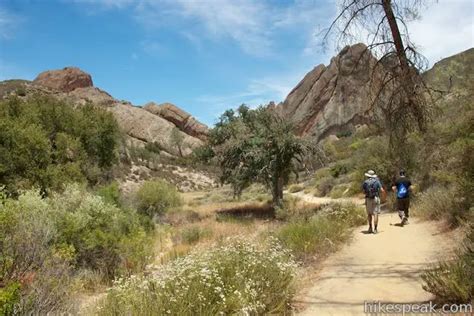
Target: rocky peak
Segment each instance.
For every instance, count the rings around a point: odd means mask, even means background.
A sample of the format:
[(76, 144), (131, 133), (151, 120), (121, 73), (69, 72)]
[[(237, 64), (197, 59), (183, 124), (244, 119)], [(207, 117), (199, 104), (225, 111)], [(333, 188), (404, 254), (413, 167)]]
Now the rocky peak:
[(51, 70), (45, 71), (41, 73), (37, 76), (33, 82), (34, 84), (56, 90), (63, 92), (70, 92), (78, 88), (82, 88), (93, 87), (92, 77), (87, 73), (76, 67), (66, 67), (59, 70)]
[(369, 106), (369, 97), (368, 82), (370, 78), (371, 70), (376, 61), (364, 44), (358, 44), (351, 46), (347, 46), (336, 56), (332, 58), (329, 66), (321, 65), (317, 66), (307, 74), (289, 94), (279, 110), (283, 116), (291, 120), (295, 125), (297, 134), (305, 136), (309, 135), (319, 140), (330, 134), (349, 129), (354, 125), (367, 122), (369, 118), (365, 115)]

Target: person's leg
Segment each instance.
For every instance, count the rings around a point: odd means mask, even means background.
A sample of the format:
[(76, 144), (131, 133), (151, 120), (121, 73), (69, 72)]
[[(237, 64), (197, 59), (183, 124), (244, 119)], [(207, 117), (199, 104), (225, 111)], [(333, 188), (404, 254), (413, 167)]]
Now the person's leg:
[(374, 233), (377, 233), (378, 227), (378, 214), (379, 213), (375, 212), (373, 218), (374, 216)]
[(381, 205), (380, 197), (376, 197), (375, 200), (374, 218), (374, 233), (377, 233), (378, 222), (378, 218), (380, 213), (380, 203)]
[(404, 213), (406, 221), (407, 224), (409, 216), (409, 211), (410, 201), (408, 197), (406, 200)]
[(397, 204), (396, 202), (397, 206), (398, 214), (403, 225), (404, 214), (403, 199), (397, 199)]
[(368, 230), (370, 233), (373, 232), (372, 220), (374, 213), (375, 206), (374, 199), (371, 199), (367, 198), (366, 201), (366, 208), (368, 216), (369, 229)]

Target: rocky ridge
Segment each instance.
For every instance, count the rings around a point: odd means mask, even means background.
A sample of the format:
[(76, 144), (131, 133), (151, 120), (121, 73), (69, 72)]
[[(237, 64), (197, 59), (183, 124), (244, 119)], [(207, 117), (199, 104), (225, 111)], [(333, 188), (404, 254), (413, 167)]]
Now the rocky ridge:
[(372, 68), (377, 61), (370, 53), (364, 44), (358, 44), (351, 46), (347, 46), (336, 56), (332, 58), (328, 66), (321, 64), (317, 66), (307, 74), (289, 94), (284, 102), (275, 107), (282, 116), (291, 120), (295, 125), (297, 134), (304, 136), (310, 136), (320, 140), (328, 135), (351, 129), (358, 124), (368, 123), (370, 118), (366, 115), (369, 105), (369, 82)]
[(202, 145), (207, 135), (207, 127), (199, 122), (188, 113), (169, 103), (164, 106), (157, 106), (161, 111), (153, 111), (154, 107), (147, 106), (147, 109), (136, 106), (126, 101), (119, 101), (106, 92), (94, 86), (91, 75), (75, 67), (67, 67), (59, 70), (51, 70), (40, 73), (32, 82), (21, 80), (9, 80), (0, 83), (0, 98), (14, 92), (21, 96), (25, 96), (34, 93), (40, 93), (52, 95), (65, 99), (78, 106), (90, 103), (101, 106), (113, 113), (123, 131), (126, 133), (128, 143), (134, 146), (143, 146), (147, 143), (156, 143), (166, 153), (177, 157), (179, 151), (169, 141), (172, 130), (177, 126), (184, 139), (182, 149), (184, 155), (190, 154), (192, 149)]

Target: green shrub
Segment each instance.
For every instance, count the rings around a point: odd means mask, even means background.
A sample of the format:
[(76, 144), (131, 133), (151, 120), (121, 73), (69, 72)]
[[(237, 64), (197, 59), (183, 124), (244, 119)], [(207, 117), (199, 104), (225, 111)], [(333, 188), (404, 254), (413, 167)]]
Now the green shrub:
[(163, 180), (154, 180), (152, 181), (148, 181), (144, 183), (137, 192), (136, 196), (138, 210), (151, 217), (163, 214), (171, 208), (180, 206), (183, 202), (179, 193), (173, 185), (169, 184)]
[(456, 258), (450, 261), (441, 262), (431, 269), (422, 274), (423, 285), (423, 289), (434, 294), (440, 303), (460, 304), (465, 303), (471, 303), (474, 299), (474, 231), (472, 225), (466, 240), (464, 248)]
[(336, 164), (330, 168), (331, 175), (335, 178), (337, 178), (341, 175), (343, 175), (347, 173), (349, 169), (347, 165), (346, 164), (338, 163)]
[(458, 226), (461, 222), (472, 220), (474, 215), (472, 209), (465, 209), (463, 203), (463, 197), (455, 187), (439, 187), (432, 187), (418, 195), (415, 201), (413, 208), (415, 214), (423, 218), (433, 220), (445, 220), (452, 226)]
[(62, 189), (65, 183), (87, 181), (91, 184), (95, 184), (99, 178), (106, 175), (117, 161), (117, 152), (119, 136), (119, 128), (117, 123), (110, 112), (90, 105), (75, 107), (62, 100), (51, 97), (37, 95), (23, 99), (12, 97), (0, 103), (0, 179), (0, 183), (4, 183), (9, 193), (18, 194), (20, 190), (39, 187), (43, 194), (49, 191)]
[(335, 179), (331, 176), (327, 177), (325, 177), (320, 179), (317, 184), (316, 188), (321, 196), (327, 196), (332, 189), (335, 185), (336, 183)]
[(107, 185), (102, 186), (97, 189), (97, 193), (106, 203), (114, 205), (118, 207), (122, 206), (121, 205), (121, 200), (120, 202), (121, 196), (120, 191), (118, 183), (114, 181), (114, 182), (111, 183)]
[(76, 186), (68, 186), (63, 194), (55, 194), (47, 200), (55, 212), (55, 218), (59, 232), (58, 242), (70, 245), (74, 248), (76, 264), (80, 267), (93, 269), (102, 272), (106, 277), (111, 278), (121, 271), (129, 269), (128, 262), (136, 260), (130, 255), (137, 251), (141, 251), (142, 243), (148, 242), (140, 216), (132, 209), (121, 209), (111, 204), (106, 203), (101, 197), (95, 196)]
[(296, 266), (292, 259), (290, 254), (274, 242), (264, 247), (255, 245), (241, 240), (232, 241), (227, 245), (204, 251), (196, 251), (184, 257), (179, 258), (164, 266), (158, 267), (156, 273), (147, 277), (134, 277), (127, 279), (119, 280), (109, 292), (105, 301), (98, 311), (99, 315), (138, 314), (162, 315), (169, 314), (173, 315), (262, 314), (284, 314), (288, 312), (289, 304), (294, 292), (293, 287)]
[(13, 282), (0, 289), (0, 315), (4, 315), (6, 316), (15, 314), (15, 308), (19, 303), (21, 298), (20, 293), (21, 288), (19, 282)]
[(192, 156), (195, 161), (199, 163), (203, 163), (207, 164), (211, 162), (212, 159), (215, 155), (214, 151), (213, 151), (211, 146), (207, 145), (203, 145), (205, 146), (196, 147), (193, 151)]
[(342, 197), (349, 192), (348, 190), (348, 186), (344, 184), (340, 184), (342, 185), (337, 185), (332, 188), (329, 194), (330, 197), (334, 199), (340, 198)]
[[(15, 299), (15, 314), (31, 314), (66, 313), (71, 306), (69, 300), (71, 289), (69, 281), (71, 270), (70, 258), (64, 257), (55, 245), (58, 232), (54, 221), (55, 217), (55, 211), (51, 209), (46, 200), (42, 199), (37, 192), (27, 192), (19, 196), (19, 200), (4, 199), (0, 206), (0, 284), (14, 284), (19, 282), (22, 284), (20, 298), (16, 297), (12, 287), (3, 289), (3, 299)], [(5, 308), (9, 309), (7, 302)]]
[(154, 141), (155, 142), (148, 142), (146, 143), (144, 148), (149, 151), (156, 154), (160, 154), (162, 147), (159, 143)]
[(299, 192), (303, 190), (304, 189), (304, 185), (300, 184), (293, 184), (288, 188), (288, 192), (293, 193)]
[(212, 233), (211, 229), (202, 228), (199, 226), (194, 225), (196, 226), (191, 226), (183, 229), (181, 232), (181, 241), (187, 244), (193, 244), (211, 235)]

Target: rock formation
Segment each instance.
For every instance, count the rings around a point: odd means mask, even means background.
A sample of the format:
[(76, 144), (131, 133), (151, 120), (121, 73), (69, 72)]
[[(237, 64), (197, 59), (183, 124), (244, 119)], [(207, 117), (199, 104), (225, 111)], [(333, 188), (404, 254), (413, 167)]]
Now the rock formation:
[[(169, 103), (158, 105), (151, 103), (145, 108), (135, 106), (128, 102), (117, 100), (106, 92), (94, 86), (90, 75), (76, 67), (67, 67), (60, 70), (53, 70), (42, 72), (32, 83), (26, 82), (21, 82), (22, 85), (33, 92), (37, 91), (53, 94), (58, 98), (62, 98), (78, 106), (90, 103), (101, 106), (113, 113), (121, 129), (126, 133), (128, 143), (138, 147), (150, 142), (157, 143), (164, 152), (173, 155), (178, 155), (178, 149), (170, 143), (171, 132), (176, 126), (180, 129), (184, 139), (182, 149), (184, 155), (190, 154), (193, 148), (202, 145), (207, 136), (208, 128), (193, 118), (190, 114)], [(5, 95), (18, 88), (7, 88), (0, 87), (5, 90)], [(21, 84), (15, 83), (15, 87)]]
[(175, 125), (182, 131), (189, 135), (196, 137), (202, 140), (206, 140), (208, 135), (208, 130), (207, 126), (203, 124), (198, 121), (188, 113), (173, 104), (169, 103), (165, 103), (158, 105), (153, 102), (145, 104), (144, 109), (167, 120), (171, 122)]
[(371, 73), (371, 69), (376, 62), (376, 60), (362, 43), (351, 46), (347, 46), (336, 56), (332, 58), (329, 66), (319, 65), (309, 72), (291, 92), (283, 103), (277, 106), (278, 112), (293, 122), (299, 135), (315, 137), (318, 141), (327, 135), (351, 129), (354, 125), (365, 123), (369, 120), (366, 114), (369, 106), (369, 90), (368, 83)]
[(67, 67), (60, 70), (53, 70), (45, 71), (39, 74), (33, 82), (35, 84), (63, 92), (69, 92), (74, 90), (77, 88), (81, 88), (92, 87), (93, 85), (92, 79), (90, 75), (75, 67)]

